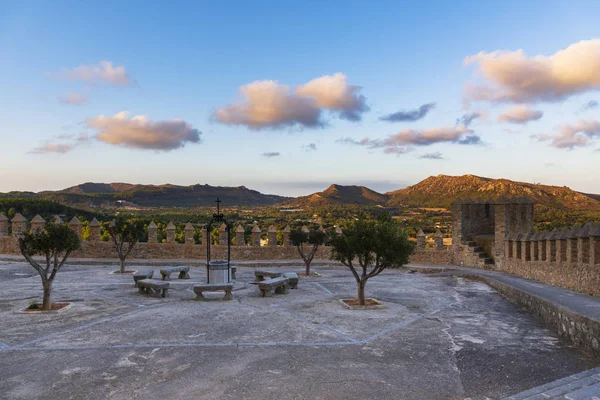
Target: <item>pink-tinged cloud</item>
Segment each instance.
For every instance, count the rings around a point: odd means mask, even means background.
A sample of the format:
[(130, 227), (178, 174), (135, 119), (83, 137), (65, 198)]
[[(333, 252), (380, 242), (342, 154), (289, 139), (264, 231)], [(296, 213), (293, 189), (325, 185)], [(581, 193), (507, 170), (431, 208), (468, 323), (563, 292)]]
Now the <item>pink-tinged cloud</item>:
[(183, 147), (188, 143), (199, 143), (201, 132), (193, 127), (188, 123), (180, 119), (153, 121), (149, 120), (146, 116), (140, 115), (130, 118), (127, 110), (110, 117), (102, 115), (87, 120), (87, 126), (97, 130), (97, 139), (108, 144), (131, 148), (169, 151)]
[(68, 68), (62, 69), (59, 73), (53, 74), (49, 74), (50, 76), (66, 80), (77, 81), (95, 84), (96, 83), (102, 83), (120, 86), (127, 86), (130, 82), (130, 77), (123, 66), (114, 66), (110, 61), (102, 61), (95, 65), (82, 65), (77, 67), (66, 69)]
[(542, 111), (532, 109), (527, 106), (523, 105), (517, 105), (507, 110), (501, 114), (498, 119), (499, 122), (503, 122), (517, 124), (527, 124), (528, 122), (537, 120), (541, 119), (543, 115)]
[(294, 90), (289, 86), (271, 80), (263, 81), (256, 81), (241, 87), (239, 91), (241, 97), (240, 101), (218, 109), (215, 114), (215, 118), (221, 123), (235, 125), (241, 125), (257, 130), (268, 128), (273, 129), (296, 126), (313, 128), (323, 126), (325, 122), (321, 120), (323, 109), (337, 114), (341, 118), (355, 121), (360, 120), (362, 113), (368, 110), (365, 97), (359, 94), (360, 87), (348, 84), (346, 75), (339, 73), (329, 76), (323, 76), (298, 87)]
[(62, 97), (59, 99), (61, 103), (71, 105), (79, 105), (87, 103), (88, 99), (85, 95), (79, 93), (73, 92), (66, 96)]
[(313, 98), (299, 97), (294, 94), (288, 86), (280, 84), (274, 81), (256, 81), (240, 88), (240, 93), (244, 100), (240, 102), (226, 106), (217, 110), (216, 115), (217, 120), (224, 124), (243, 125), (251, 129), (276, 128), (298, 125), (309, 127), (314, 127), (322, 125), (320, 119), (321, 111)]
[(466, 100), (476, 100), (496, 102), (515, 102), (519, 103), (547, 101), (560, 101), (572, 95), (593, 90), (600, 88), (600, 39), (593, 39), (578, 42), (549, 56), (540, 55), (529, 58), (523, 50), (511, 51), (495, 51), (491, 53), (482, 52), (465, 58), (464, 65), (474, 65), (481, 80), (469, 83), (466, 88)]
[(580, 120), (572, 124), (565, 124), (560, 127), (558, 133), (551, 135), (539, 135), (534, 137), (541, 141), (550, 141), (550, 146), (558, 148), (571, 150), (577, 147), (585, 147), (591, 145), (594, 140), (600, 137), (600, 122), (595, 120)]
[(340, 118), (355, 121), (360, 121), (362, 113), (369, 110), (364, 96), (360, 94), (361, 87), (348, 84), (346, 75), (341, 73), (336, 73), (333, 75), (328, 75), (312, 80), (306, 84), (298, 87), (296, 91), (297, 96), (311, 97), (315, 99), (319, 107), (330, 110), (340, 112)]
[(403, 154), (412, 151), (417, 147), (429, 146), (438, 143), (452, 143), (462, 145), (476, 145), (482, 143), (481, 138), (475, 135), (473, 130), (461, 125), (454, 127), (445, 127), (422, 130), (416, 130), (408, 129), (382, 139), (372, 139), (366, 138), (359, 140), (351, 138), (344, 138), (337, 140), (338, 143), (353, 144), (351, 145), (363, 146), (370, 149), (382, 148), (384, 153), (389, 154)]
[(71, 144), (52, 143), (48, 143), (44, 145), (36, 148), (31, 151), (31, 153), (41, 154), (50, 153), (58, 153), (62, 154), (71, 151), (75, 146)]

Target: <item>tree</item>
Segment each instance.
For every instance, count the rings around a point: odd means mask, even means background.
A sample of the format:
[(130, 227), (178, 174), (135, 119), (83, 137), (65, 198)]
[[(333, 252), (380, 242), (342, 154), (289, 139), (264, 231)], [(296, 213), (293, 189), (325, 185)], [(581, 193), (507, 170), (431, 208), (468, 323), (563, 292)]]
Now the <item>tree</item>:
[[(315, 230), (308, 232), (301, 230), (292, 230), (290, 233), (290, 242), (296, 247), (306, 266), (306, 276), (310, 276), (310, 266), (319, 247), (325, 243), (326, 235), (324, 231)], [(303, 248), (305, 243), (309, 245), (308, 249)]]
[(357, 283), (358, 289), (358, 301), (360, 305), (365, 305), (365, 297), (364, 292), (367, 280), (377, 275), (389, 267), (400, 266), (409, 262), (409, 257), (413, 250), (413, 245), (408, 239), (407, 235), (402, 228), (395, 223), (389, 215), (383, 215), (375, 219), (367, 219), (362, 217), (349, 223), (342, 233), (330, 239), (331, 250), (331, 259), (339, 261), (350, 269)]
[(121, 218), (104, 225), (114, 245), (120, 260), (120, 273), (125, 273), (125, 261), (134, 247), (145, 234), (144, 224), (140, 221), (132, 220), (127, 221)]
[[(50, 310), (52, 306), (52, 301), (51, 296), (53, 280), (68, 258), (70, 254), (81, 246), (81, 241), (77, 234), (65, 224), (56, 224), (52, 222), (48, 222), (43, 229), (24, 233), (19, 239), (19, 245), (21, 253), (39, 274), (42, 280), (43, 290), (43, 299), (42, 310)], [(40, 254), (45, 256), (45, 265), (39, 263), (32, 258), (35, 254)]]

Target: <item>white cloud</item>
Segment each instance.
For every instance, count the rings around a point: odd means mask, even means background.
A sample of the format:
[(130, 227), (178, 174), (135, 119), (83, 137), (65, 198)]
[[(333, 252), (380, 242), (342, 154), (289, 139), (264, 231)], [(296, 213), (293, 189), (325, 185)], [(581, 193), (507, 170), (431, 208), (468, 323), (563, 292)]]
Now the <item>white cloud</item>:
[(500, 115), (498, 119), (500, 122), (504, 122), (516, 124), (527, 124), (528, 122), (537, 120), (541, 119), (543, 115), (543, 111), (534, 110), (524, 105), (518, 105), (510, 108)]
[(102, 61), (95, 65), (83, 65), (72, 68), (66, 68), (55, 74), (48, 74), (51, 76), (67, 80), (85, 82), (94, 84), (97, 83), (103, 83), (112, 85), (123, 86), (130, 84), (130, 77), (123, 66), (113, 66), (111, 62), (107, 61)]
[(79, 93), (73, 92), (72, 92), (66, 96), (64, 96), (59, 99), (61, 103), (65, 104), (74, 105), (79, 105), (87, 103), (88, 99), (87, 96)]
[(241, 100), (233, 104), (217, 109), (215, 116), (218, 121), (225, 124), (244, 125), (251, 129), (278, 128), (295, 126), (310, 127), (320, 127), (324, 125), (321, 119), (322, 111), (327, 110), (337, 113), (342, 118), (354, 121), (360, 120), (362, 113), (368, 110), (365, 97), (359, 94), (360, 87), (348, 84), (344, 74), (337, 73), (332, 76), (323, 76), (293, 90), (289, 86), (270, 80), (253, 82), (243, 86), (239, 90)]
[(199, 143), (201, 132), (194, 128), (188, 123), (180, 119), (153, 121), (149, 120), (146, 116), (140, 115), (130, 118), (127, 110), (110, 117), (102, 115), (87, 120), (87, 127), (98, 130), (96, 138), (103, 142), (124, 147), (168, 151), (183, 147), (188, 143)]
[(600, 122), (593, 120), (580, 120), (572, 124), (567, 124), (563, 125), (559, 128), (559, 132), (553, 135), (538, 135), (534, 137), (541, 141), (550, 141), (550, 146), (562, 149), (567, 149), (571, 150), (577, 147), (584, 147), (592, 144), (592, 140), (600, 137)]
[(466, 89), (467, 100), (479, 100), (497, 102), (515, 102), (519, 103), (543, 101), (560, 101), (572, 95), (600, 88), (600, 39), (593, 39), (578, 42), (549, 56), (540, 55), (529, 58), (522, 50), (512, 51), (495, 51), (491, 53), (482, 52), (465, 58), (464, 65), (474, 65), (483, 82), (469, 83)]

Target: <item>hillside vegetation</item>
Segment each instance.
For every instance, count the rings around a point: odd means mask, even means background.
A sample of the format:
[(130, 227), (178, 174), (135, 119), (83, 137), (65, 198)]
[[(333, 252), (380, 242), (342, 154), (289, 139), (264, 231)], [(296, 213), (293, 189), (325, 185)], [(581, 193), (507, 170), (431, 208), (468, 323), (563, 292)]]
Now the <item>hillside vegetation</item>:
[(437, 207), (450, 208), (452, 201), (457, 198), (488, 199), (497, 199), (501, 197), (530, 197), (536, 204), (557, 208), (580, 210), (600, 210), (600, 202), (597, 195), (588, 195), (573, 190), (565, 186), (561, 187), (512, 181), (507, 179), (493, 179), (471, 175), (455, 176), (439, 175), (430, 177), (414, 185), (395, 191), (387, 193), (390, 197), (388, 205), (398, 207)]

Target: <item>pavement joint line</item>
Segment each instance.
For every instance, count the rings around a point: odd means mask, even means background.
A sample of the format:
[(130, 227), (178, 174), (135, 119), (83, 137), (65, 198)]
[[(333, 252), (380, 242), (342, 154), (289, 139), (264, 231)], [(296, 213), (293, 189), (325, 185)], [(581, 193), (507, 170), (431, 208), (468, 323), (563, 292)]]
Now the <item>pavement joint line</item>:
[(318, 282), (316, 282), (315, 285), (320, 288), (326, 292), (330, 295), (335, 295), (335, 293), (331, 291), (322, 285), (322, 283)]
[(45, 347), (20, 347), (0, 348), (0, 353), (16, 351), (60, 351), (83, 350), (100, 350), (123, 349), (150, 348), (216, 348), (229, 347), (233, 348), (254, 347), (275, 347), (279, 346), (286, 347), (332, 347), (355, 346), (361, 343), (345, 342), (251, 342), (229, 343), (164, 343), (150, 344), (146, 343), (140, 344), (126, 344), (98, 346), (67, 346)]
[(312, 325), (317, 325), (316, 327), (323, 330), (333, 334), (349, 342), (354, 343), (358, 343), (358, 340), (357, 340), (342, 333), (325, 324), (313, 324), (312, 321), (293, 313), (280, 307), (272, 307), (278, 312), (289, 316), (297, 320), (297, 321), (309, 323)]
[(400, 323), (394, 324), (385, 328), (379, 332), (364, 339), (358, 342), (362, 344), (366, 344), (378, 338), (396, 330), (403, 328), (412, 324), (422, 319), (432, 316), (445, 309), (457, 304), (456, 302), (453, 302), (427, 313), (414, 315), (416, 316)]
[(80, 330), (86, 329), (86, 328), (104, 323), (113, 321), (125, 316), (132, 315), (156, 306), (147, 306), (149, 307), (139, 308), (133, 309), (115, 316), (104, 318), (96, 321), (90, 322), (68, 330), (57, 332), (44, 336), (38, 338), (15, 346), (10, 347), (10, 349), (17, 349), (44, 341), (60, 335), (76, 332)]

